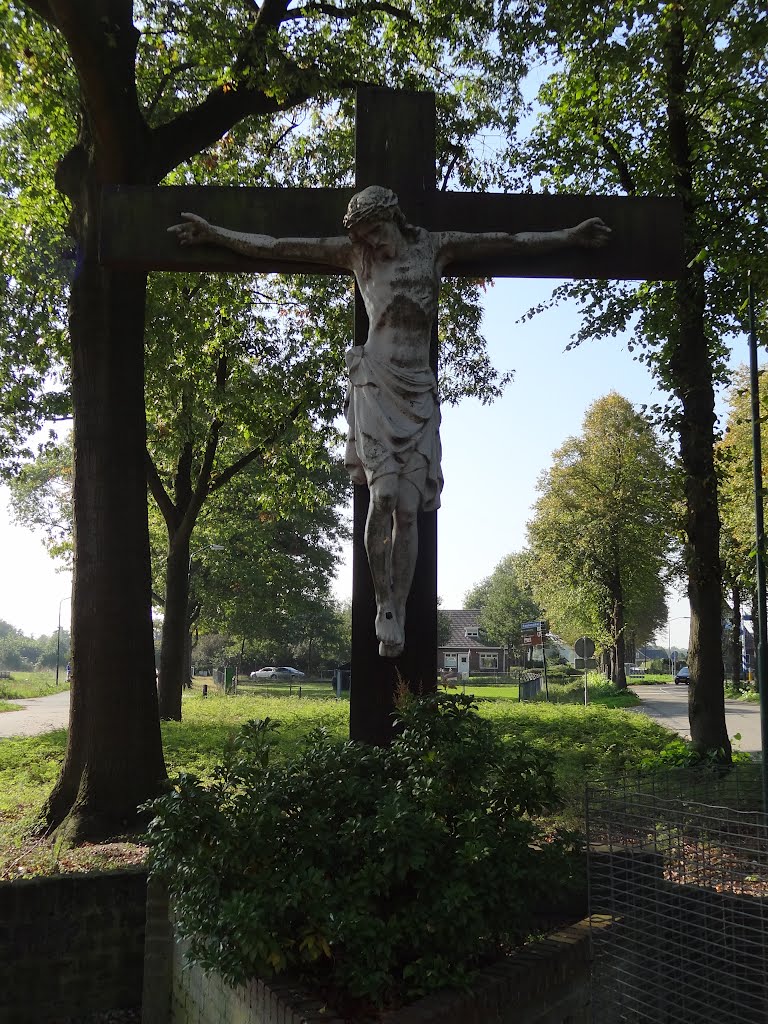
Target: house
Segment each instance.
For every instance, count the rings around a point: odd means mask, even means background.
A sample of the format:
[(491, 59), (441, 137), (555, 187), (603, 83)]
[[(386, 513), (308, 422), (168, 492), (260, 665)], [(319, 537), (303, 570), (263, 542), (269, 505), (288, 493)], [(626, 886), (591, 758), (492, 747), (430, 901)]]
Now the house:
[(438, 647), (438, 672), (453, 671), (462, 676), (506, 673), (507, 659), (504, 647), (489, 643), (484, 639), (479, 624), (479, 609), (445, 610), (441, 609), (440, 614), (448, 617), (451, 625), (451, 632), (448, 641)]

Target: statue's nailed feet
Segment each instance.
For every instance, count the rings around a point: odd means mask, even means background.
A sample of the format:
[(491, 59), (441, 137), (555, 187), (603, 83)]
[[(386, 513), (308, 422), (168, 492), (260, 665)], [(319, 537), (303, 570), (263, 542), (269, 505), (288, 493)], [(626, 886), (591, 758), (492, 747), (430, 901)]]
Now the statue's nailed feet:
[(375, 623), (376, 633), (379, 643), (379, 653), (380, 657), (393, 658), (397, 657), (402, 653), (404, 646), (404, 630), (392, 605), (387, 605), (380, 608), (377, 614)]

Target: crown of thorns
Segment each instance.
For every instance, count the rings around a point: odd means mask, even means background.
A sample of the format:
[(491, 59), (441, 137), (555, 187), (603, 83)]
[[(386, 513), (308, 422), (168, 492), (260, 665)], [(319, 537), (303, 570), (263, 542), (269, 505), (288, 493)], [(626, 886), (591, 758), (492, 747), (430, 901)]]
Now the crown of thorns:
[(398, 198), (391, 189), (380, 186), (369, 186), (352, 197), (343, 220), (345, 230), (363, 221), (378, 217), (391, 219), (399, 207)]

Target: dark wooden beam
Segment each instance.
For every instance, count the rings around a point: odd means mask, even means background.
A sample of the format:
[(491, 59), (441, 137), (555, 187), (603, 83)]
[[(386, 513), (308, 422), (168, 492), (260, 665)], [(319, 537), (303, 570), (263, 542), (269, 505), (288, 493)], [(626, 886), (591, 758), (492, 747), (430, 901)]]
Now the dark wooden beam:
[[(353, 520), (352, 660), (350, 707), (350, 738), (383, 746), (391, 740), (397, 686), (400, 682), (414, 692), (430, 693), (436, 689), (437, 661), (437, 512), (418, 514), (419, 549), (413, 582), (406, 606), (405, 648), (398, 659), (380, 658), (375, 630), (375, 595), (364, 542), (364, 533), (369, 501), (368, 487), (355, 486)], [(358, 92), (356, 116), (356, 189), (386, 181), (398, 194), (417, 193), (426, 197), (435, 187), (435, 105), (432, 93), (407, 93), (374, 89)], [(366, 342), (368, 323), (362, 299), (356, 287), (355, 316), (355, 344)], [(437, 374), (437, 329), (434, 325), (429, 359), (433, 370)]]
[[(396, 189), (408, 220), (432, 230), (503, 231), (513, 232), (561, 229), (598, 215), (613, 229), (611, 245), (599, 250), (565, 250), (538, 257), (495, 256), (476, 263), (453, 264), (445, 271), (449, 275), (562, 278), (673, 279), (679, 276), (683, 261), (681, 205), (675, 200), (659, 198), (596, 196), (479, 194), (423, 191), (419, 185), (402, 181), (398, 189), (395, 170), (391, 167), (366, 184), (385, 184)], [(329, 236), (343, 233), (342, 218), (354, 189), (273, 189), (202, 186), (136, 187), (119, 186), (104, 191), (102, 203), (101, 262), (122, 269), (334, 273), (334, 268), (294, 262), (254, 261), (217, 247), (181, 247), (165, 228), (180, 221), (181, 211), (192, 211), (216, 224), (236, 230), (279, 236)], [(391, 160), (392, 145), (385, 156)]]

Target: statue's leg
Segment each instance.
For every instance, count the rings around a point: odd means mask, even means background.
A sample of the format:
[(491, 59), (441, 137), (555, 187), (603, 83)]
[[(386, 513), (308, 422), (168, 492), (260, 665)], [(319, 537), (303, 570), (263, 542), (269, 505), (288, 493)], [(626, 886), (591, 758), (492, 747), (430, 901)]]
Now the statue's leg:
[(402, 625), (404, 633), (406, 602), (411, 589), (418, 553), (418, 527), (417, 516), (421, 506), (424, 481), (426, 470), (422, 473), (416, 473), (401, 477), (398, 501), (394, 513), (394, 523), (392, 543), (392, 573), (393, 601), (397, 620)]
[(382, 656), (395, 657), (403, 650), (403, 628), (396, 615), (392, 583), (393, 515), (397, 504), (399, 492), (399, 480), (395, 474), (387, 474), (370, 484), (370, 499), (365, 534), (365, 544), (374, 587), (377, 609), (375, 628), (380, 643), (379, 652)]

